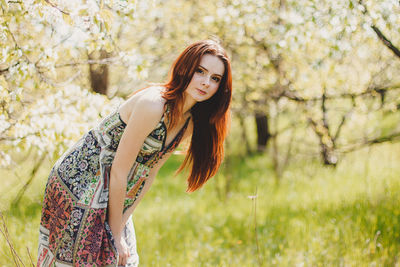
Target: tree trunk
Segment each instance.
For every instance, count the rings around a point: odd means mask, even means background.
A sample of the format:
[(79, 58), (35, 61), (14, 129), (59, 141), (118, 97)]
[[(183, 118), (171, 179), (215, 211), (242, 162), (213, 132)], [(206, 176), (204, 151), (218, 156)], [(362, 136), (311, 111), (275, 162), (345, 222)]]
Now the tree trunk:
[(319, 140), (320, 146), (320, 151), (321, 155), (324, 165), (336, 167), (338, 159), (336, 153), (336, 148), (335, 141), (331, 136), (329, 132), (329, 128), (327, 127), (326, 120), (322, 120), (325, 122), (319, 122), (319, 123), (310, 118), (309, 121), (311, 124), (312, 128), (316, 134)]
[(338, 160), (333, 149), (320, 141), (321, 149), (321, 154), (323, 159), (324, 165), (336, 167), (337, 163), (337, 159)]
[(240, 132), (241, 138), (245, 146), (245, 155), (249, 155), (252, 153), (250, 143), (247, 136), (245, 124), (245, 121), (242, 114), (239, 114), (237, 115), (239, 120), (240, 128), (241, 134)]
[(257, 151), (260, 152), (264, 152), (266, 149), (269, 140), (271, 136), (269, 127), (268, 122), (268, 118), (265, 113), (259, 112), (258, 111), (255, 115), (256, 124), (257, 132)]
[[(107, 95), (108, 89), (108, 65), (106, 64), (89, 64), (90, 79), (91, 87), (94, 92), (99, 93), (105, 95)], [(102, 51), (97, 51), (90, 54), (89, 55), (89, 59), (92, 60), (98, 60), (105, 59), (109, 57), (109, 53), (104, 50), (100, 50)]]

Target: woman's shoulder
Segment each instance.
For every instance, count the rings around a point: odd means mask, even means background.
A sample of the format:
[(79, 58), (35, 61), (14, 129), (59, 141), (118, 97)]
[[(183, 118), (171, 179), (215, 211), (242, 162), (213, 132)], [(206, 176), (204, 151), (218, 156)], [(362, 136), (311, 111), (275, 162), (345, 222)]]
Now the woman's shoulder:
[(157, 85), (153, 85), (151, 86), (146, 88), (137, 93), (137, 97), (141, 100), (139, 101), (145, 101), (149, 103), (149, 104), (153, 103), (156, 104), (160, 104), (164, 105), (166, 101), (165, 100), (162, 96), (162, 93), (165, 88), (161, 86)]
[(152, 116), (161, 117), (165, 110), (165, 106), (166, 100), (162, 97), (162, 93), (163, 87), (159, 86), (151, 86), (146, 88), (131, 96), (126, 102), (121, 105), (120, 110), (121, 117), (129, 118), (134, 110), (140, 110), (139, 112), (142, 114), (146, 114)]

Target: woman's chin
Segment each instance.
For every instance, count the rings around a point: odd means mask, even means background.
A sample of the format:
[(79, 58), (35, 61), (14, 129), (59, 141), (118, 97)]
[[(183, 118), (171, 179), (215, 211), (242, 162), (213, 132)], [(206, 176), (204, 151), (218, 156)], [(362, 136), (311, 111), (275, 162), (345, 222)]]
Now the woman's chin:
[(196, 102), (203, 102), (209, 99), (209, 97), (198, 97), (196, 100), (195, 98)]

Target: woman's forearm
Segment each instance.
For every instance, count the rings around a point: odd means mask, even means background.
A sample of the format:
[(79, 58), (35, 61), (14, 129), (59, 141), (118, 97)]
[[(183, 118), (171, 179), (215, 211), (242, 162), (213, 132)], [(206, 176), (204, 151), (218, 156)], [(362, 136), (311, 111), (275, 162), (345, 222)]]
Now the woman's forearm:
[(115, 239), (119, 240), (121, 238), (121, 234), (124, 226), (123, 223), (123, 206), (125, 198), (126, 193), (127, 181), (126, 177), (119, 177), (115, 175), (111, 172), (109, 191), (108, 214), (108, 222), (110, 226), (113, 235)]
[(153, 182), (156, 175), (156, 173), (150, 173), (150, 174), (146, 179), (145, 185), (144, 186), (138, 197), (135, 201), (133, 205), (126, 210), (122, 217), (122, 222), (124, 226), (126, 224), (129, 217), (134, 211), (137, 206), (147, 192), (151, 186)]
[(110, 227), (115, 238), (120, 238), (124, 227), (129, 217), (142, 199), (151, 186), (158, 172), (161, 167), (171, 155), (171, 153), (167, 153), (160, 161), (151, 168), (150, 172), (147, 178), (144, 186), (140, 194), (132, 206), (130, 207), (123, 214), (123, 203), (126, 196), (127, 179), (118, 179), (121, 174), (116, 174), (116, 172), (111, 169), (111, 173), (109, 193), (109, 209), (108, 218)]

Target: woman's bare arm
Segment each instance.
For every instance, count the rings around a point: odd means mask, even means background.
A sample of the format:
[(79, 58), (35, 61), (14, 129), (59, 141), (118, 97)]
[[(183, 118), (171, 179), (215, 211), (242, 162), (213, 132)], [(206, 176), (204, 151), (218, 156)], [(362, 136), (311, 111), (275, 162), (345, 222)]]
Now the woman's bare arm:
[(147, 178), (144, 186), (140, 194), (131, 207), (129, 207), (123, 215), (123, 225), (125, 225), (129, 217), (133, 212), (139, 203), (150, 188), (153, 182), (156, 177), (159, 170), (164, 164), (167, 160), (170, 157), (171, 153), (168, 153), (164, 155), (162, 159), (155, 164), (151, 169)]
[(123, 204), (126, 195), (127, 179), (128, 174), (134, 162), (145, 139), (148, 135), (156, 126), (163, 112), (163, 105), (162, 101), (158, 101), (143, 95), (136, 100), (133, 108), (117, 149), (115, 157), (111, 168), (109, 192), (108, 215), (108, 221), (115, 239), (119, 241), (124, 225), (122, 222), (123, 208)]
[[(123, 216), (123, 220), (124, 226), (128, 220), (129, 216), (133, 213), (139, 203), (150, 188), (153, 183), (155, 178), (156, 178), (157, 174), (160, 169), (169, 158), (172, 154), (172, 152), (171, 152), (164, 155), (161, 160), (157, 162), (150, 171), (149, 175), (146, 179), (146, 182), (141, 193), (140, 194), (133, 205), (127, 209)], [(185, 132), (182, 138), (181, 142), (183, 143), (186, 141), (190, 141), (188, 138), (192, 136), (193, 130), (193, 125), (192, 121), (190, 121), (188, 127)]]
[[(159, 170), (169, 158), (171, 156), (172, 152), (168, 153), (166, 153), (162, 158), (162, 159), (157, 162), (150, 171), (149, 175), (146, 179), (146, 182), (140, 194), (131, 207), (129, 207), (123, 215), (123, 225), (125, 225), (131, 214), (132, 214), (139, 203), (150, 188)], [(193, 125), (192, 121), (190, 121), (188, 127), (185, 132), (183, 137), (182, 138), (181, 143), (184, 143), (186, 141), (190, 141), (189, 138), (192, 134), (193, 130)]]

